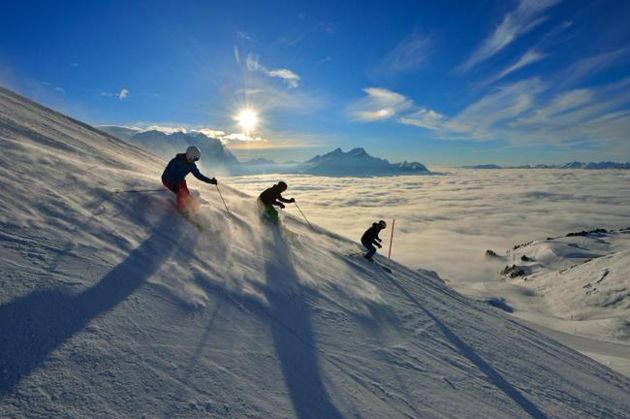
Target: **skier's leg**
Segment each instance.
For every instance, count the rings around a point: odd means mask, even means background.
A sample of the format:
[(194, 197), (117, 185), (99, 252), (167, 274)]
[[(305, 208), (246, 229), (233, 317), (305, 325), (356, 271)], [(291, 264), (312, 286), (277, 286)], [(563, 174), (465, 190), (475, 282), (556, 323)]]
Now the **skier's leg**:
[(268, 205), (265, 209), (265, 212), (267, 216), (273, 223), (278, 224), (279, 222), (279, 216), (277, 211), (272, 205)]
[(364, 256), (366, 259), (371, 260), (373, 256), (376, 252), (376, 248), (373, 244), (369, 243), (363, 243), (364, 246), (368, 251)]
[(177, 207), (179, 211), (183, 213), (187, 211), (189, 208), (192, 197), (191, 198), (185, 179), (176, 184), (177, 203)]

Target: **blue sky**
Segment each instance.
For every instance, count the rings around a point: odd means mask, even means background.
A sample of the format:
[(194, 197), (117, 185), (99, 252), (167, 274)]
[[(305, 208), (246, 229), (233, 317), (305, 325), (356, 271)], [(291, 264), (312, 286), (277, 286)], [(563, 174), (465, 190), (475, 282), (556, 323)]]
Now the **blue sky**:
[[(507, 164), (561, 162), (572, 160), (630, 160), (630, 1), (519, 0), (474, 1), (300, 2), (185, 1), (17, 2), (3, 5), (0, 45), (0, 83), (56, 109), (93, 124), (174, 127), (206, 130), (222, 138), (238, 155), (300, 160), (334, 148), (364, 147), (371, 153), (395, 161), (407, 159), (432, 164), (502, 163)], [(234, 118), (246, 106), (259, 112), (260, 125), (246, 134)]]

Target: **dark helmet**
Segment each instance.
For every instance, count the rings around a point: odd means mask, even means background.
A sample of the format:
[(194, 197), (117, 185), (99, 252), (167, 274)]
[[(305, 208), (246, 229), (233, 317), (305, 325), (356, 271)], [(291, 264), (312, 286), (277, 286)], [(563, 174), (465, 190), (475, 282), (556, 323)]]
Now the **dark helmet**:
[(380, 220), (378, 224), (382, 229), (386, 228), (387, 225), (385, 221), (384, 220)]
[(285, 191), (287, 188), (287, 184), (283, 181), (279, 181), (277, 184), (278, 187), (283, 191)]

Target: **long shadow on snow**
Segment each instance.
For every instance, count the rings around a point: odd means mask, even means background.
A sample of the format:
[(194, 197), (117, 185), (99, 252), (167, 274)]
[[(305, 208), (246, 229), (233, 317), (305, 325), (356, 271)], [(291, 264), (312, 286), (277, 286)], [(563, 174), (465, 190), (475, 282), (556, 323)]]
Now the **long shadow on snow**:
[[(173, 216), (165, 215), (153, 229), (151, 235), (122, 262), (105, 275), (98, 283), (75, 296), (58, 289), (35, 291), (23, 297), (14, 300), (0, 307), (0, 380), (0, 397), (12, 392), (22, 378), (26, 377), (45, 361), (53, 351), (86, 327), (89, 322), (112, 309), (139, 288), (169, 257), (178, 246), (182, 238), (182, 232), (178, 227), (170, 228)], [(170, 232), (169, 238), (161, 230)]]
[(298, 418), (344, 418), (332, 403), (323, 384), (319, 366), (317, 345), (314, 338), (310, 308), (303, 290), (300, 289), (299, 280), (291, 261), (291, 252), (280, 232), (276, 227), (270, 227), (273, 237), (267, 245), (265, 254), (267, 261), (265, 266), (266, 286), (261, 287), (269, 304), (265, 305), (256, 299), (230, 291), (199, 276), (195, 278), (197, 284), (210, 293), (229, 300), (238, 306), (267, 321), (271, 328), (274, 344), (291, 401)]
[[(290, 248), (277, 228), (272, 228), (273, 246), (265, 255), (267, 261), (265, 267), (266, 283), (265, 292), (269, 305), (269, 313), (272, 318), (270, 324), (274, 343), (289, 394), (296, 413), (299, 418), (311, 418), (315, 417), (336, 418), (343, 417), (332, 402), (323, 384), (319, 366), (317, 346), (314, 336), (310, 307), (299, 284), (299, 278), (292, 264)], [(293, 293), (282, 292), (287, 288), (294, 289)]]
[(436, 317), (414, 298), (415, 297), (388, 275), (386, 275), (390, 282), (400, 290), (407, 298), (424, 312), (436, 325), (445, 336), (459, 351), (464, 356), (478, 368), (491, 380), (494, 385), (502, 391), (522, 408), (527, 413), (534, 418), (539, 419), (548, 418), (538, 407), (524, 396), (513, 386), (497, 371), (480, 356), (468, 345), (463, 341), (445, 324)]

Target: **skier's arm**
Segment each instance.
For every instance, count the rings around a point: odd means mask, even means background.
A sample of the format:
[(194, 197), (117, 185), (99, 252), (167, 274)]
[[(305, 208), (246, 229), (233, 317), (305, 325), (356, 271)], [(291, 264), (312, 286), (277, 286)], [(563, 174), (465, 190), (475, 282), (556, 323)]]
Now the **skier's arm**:
[(278, 200), (284, 203), (291, 203), (295, 202), (295, 199), (293, 198), (288, 199), (281, 197), (283, 196), (278, 196)]
[(190, 172), (198, 179), (204, 182), (213, 184), (217, 184), (217, 182), (215, 178), (209, 178), (201, 174), (196, 166)]

